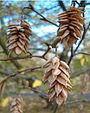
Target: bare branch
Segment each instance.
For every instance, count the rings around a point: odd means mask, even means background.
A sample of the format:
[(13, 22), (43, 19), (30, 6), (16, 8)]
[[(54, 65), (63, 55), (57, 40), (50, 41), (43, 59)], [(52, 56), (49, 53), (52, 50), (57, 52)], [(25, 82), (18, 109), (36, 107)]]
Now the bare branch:
[(74, 54), (73, 51), (73, 46), (71, 49), (71, 55), (67, 64), (69, 65), (72, 59)]
[(79, 54), (88, 55), (90, 55), (90, 53), (79, 52), (74, 55), (75, 56)]
[(58, 0), (58, 3), (63, 10), (66, 11), (66, 9), (65, 5), (62, 0)]
[[(82, 99), (84, 100), (75, 100), (67, 102), (64, 104), (67, 105), (77, 103), (84, 102), (89, 103), (90, 101), (90, 100)], [(58, 107), (57, 103), (55, 109), (53, 113), (56, 113)]]
[(53, 112), (54, 113), (56, 113), (58, 108), (58, 104), (55, 104), (55, 108)]
[(34, 56), (30, 55), (26, 55), (28, 56), (24, 56), (12, 57), (4, 58), (0, 58), (0, 61), (7, 61), (11, 60), (9, 61), (15, 60), (19, 60), (29, 58), (38, 57), (36, 58), (41, 58), (45, 60), (48, 60), (42, 56), (36, 56), (32, 55)]
[(47, 46), (48, 47), (44, 54), (43, 53), (42, 57), (46, 57), (44, 56), (49, 52), (52, 47), (50, 44), (46, 43), (45, 43)]
[[(25, 72), (30, 70), (33, 71), (33, 70), (42, 68), (42, 66), (37, 66), (39, 67), (34, 67), (21, 70), (13, 74), (11, 74), (7, 76), (1, 81), (0, 82), (0, 90), (1, 94), (0, 92), (0, 98), (1, 96), (4, 91), (5, 85), (8, 79), (14, 77), (18, 77), (16, 76), (22, 72)], [(45, 66), (44, 65), (44, 67), (45, 67)]]
[(48, 101), (49, 98), (47, 94), (46, 93), (39, 90), (35, 88), (31, 88), (31, 90), (41, 97), (42, 98), (43, 98)]
[(50, 24), (57, 26), (55, 27), (59, 27), (59, 26), (46, 18), (44, 16), (34, 9), (34, 7), (30, 4), (29, 6), (31, 7), (24, 7), (24, 9), (23, 10), (27, 8), (28, 9), (30, 9), (36, 13), (40, 16), (43, 18), (40, 20), (43, 20), (49, 23), (52, 23)]
[(85, 26), (84, 24), (84, 29), (83, 33), (82, 38), (79, 42), (77, 46), (73, 52), (71, 52), (71, 55), (68, 62), (68, 65), (70, 65), (71, 61), (73, 58), (76, 52), (80, 46), (82, 42), (85, 38), (85, 36), (87, 32), (88, 28), (89, 30), (90, 23), (89, 23), (87, 28), (85, 30)]
[(90, 72), (90, 68), (83, 67), (80, 71), (80, 69), (75, 71), (75, 72), (72, 73), (71, 79), (74, 79), (72, 78), (77, 77), (81, 75), (82, 74)]
[[(15, 73), (8, 75), (7, 73), (8, 77), (4, 80), (7, 80), (12, 77), (14, 77), (21, 73), (22, 72), (26, 72), (30, 70), (31, 71), (42, 68), (42, 66), (36, 66), (38, 67), (33, 67), (25, 69), (20, 70)], [(44, 65), (43, 68), (45, 67)]]
[(90, 102), (90, 100), (82, 99), (84, 100), (77, 100), (71, 101), (66, 103), (65, 105), (70, 104), (82, 102), (88, 102), (86, 103)]

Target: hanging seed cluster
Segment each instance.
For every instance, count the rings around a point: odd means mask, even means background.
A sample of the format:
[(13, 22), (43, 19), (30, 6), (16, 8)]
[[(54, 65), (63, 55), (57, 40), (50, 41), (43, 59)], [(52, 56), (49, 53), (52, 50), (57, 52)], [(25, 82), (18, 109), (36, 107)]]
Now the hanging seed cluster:
[(44, 65), (49, 67), (47, 69), (45, 72), (44, 78), (44, 82), (48, 82), (49, 84), (48, 92), (49, 96), (49, 100), (52, 101), (54, 101), (55, 100), (58, 105), (63, 105), (67, 98), (68, 94), (68, 92), (71, 90), (72, 86), (71, 88), (70, 76), (68, 72), (69, 67), (65, 62), (61, 61), (56, 57), (55, 57), (51, 59)]
[(18, 24), (13, 24), (8, 26), (8, 33), (7, 37), (8, 39), (8, 43), (7, 47), (8, 47), (9, 54), (13, 53), (13, 52), (18, 55), (22, 53), (22, 52), (27, 53), (29, 50), (30, 41), (29, 40), (29, 36), (33, 35), (32, 34), (29, 23), (24, 20), (23, 19), (20, 25)]
[(58, 38), (61, 40), (59, 41), (65, 45), (65, 46), (70, 47), (75, 43), (76, 43), (76, 42), (81, 36), (82, 25), (84, 22), (84, 18), (80, 15), (83, 13), (82, 8), (79, 8), (71, 7), (67, 10), (69, 11), (64, 11), (63, 13), (59, 14), (58, 18), (59, 20), (60, 26), (61, 26), (59, 30), (58, 31)]
[(23, 113), (23, 109), (22, 111), (23, 107), (23, 100), (21, 96), (17, 96), (19, 97), (14, 98), (11, 103), (10, 106), (10, 112), (13, 113)]

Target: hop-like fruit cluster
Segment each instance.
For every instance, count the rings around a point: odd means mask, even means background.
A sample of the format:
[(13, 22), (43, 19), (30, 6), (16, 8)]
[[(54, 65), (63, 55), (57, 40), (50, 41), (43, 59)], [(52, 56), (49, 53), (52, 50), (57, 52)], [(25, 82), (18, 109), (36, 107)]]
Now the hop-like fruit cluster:
[(10, 109), (11, 113), (23, 113), (23, 100), (21, 96), (17, 96), (19, 97), (14, 98), (11, 103), (10, 105)]
[(7, 37), (8, 39), (8, 43), (7, 47), (8, 47), (9, 54), (13, 53), (13, 52), (18, 55), (22, 53), (22, 52), (27, 53), (29, 50), (30, 41), (29, 40), (29, 36), (33, 35), (32, 34), (32, 31), (31, 31), (29, 23), (24, 20), (22, 20), (21, 24), (13, 24), (8, 26), (8, 33)]
[(84, 18), (80, 15), (83, 13), (82, 8), (80, 8), (70, 7), (68, 10), (63, 12), (64, 13), (59, 14), (58, 18), (59, 20), (60, 26), (61, 26), (59, 30), (58, 31), (58, 38), (61, 40), (59, 41), (65, 45), (65, 46), (70, 47), (75, 43), (77, 42), (75, 41), (79, 40), (77, 39), (81, 37), (82, 24), (84, 23)]
[(68, 92), (71, 90), (72, 86), (71, 88), (71, 83), (69, 79), (70, 77), (69, 73), (68, 72), (69, 67), (65, 62), (61, 61), (56, 57), (53, 58), (52, 58), (48, 61), (46, 61), (48, 62), (44, 65), (49, 67), (47, 69), (45, 72), (44, 78), (44, 82), (48, 82), (49, 84), (48, 92), (49, 96), (49, 100), (52, 101), (54, 101), (55, 100), (58, 105), (63, 105), (67, 98), (68, 94)]

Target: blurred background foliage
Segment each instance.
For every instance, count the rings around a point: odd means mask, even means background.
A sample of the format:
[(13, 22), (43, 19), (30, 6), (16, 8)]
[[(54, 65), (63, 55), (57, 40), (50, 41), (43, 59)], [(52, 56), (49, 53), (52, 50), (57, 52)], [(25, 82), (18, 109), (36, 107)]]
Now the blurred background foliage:
[[(25, 18), (30, 24), (32, 29), (33, 35), (30, 39), (31, 43), (30, 50), (31, 53), (35, 55), (42, 55), (43, 53), (47, 48), (45, 44), (45, 42), (51, 43), (56, 39), (57, 35), (57, 31), (58, 27), (49, 23), (45, 21), (38, 15), (34, 12), (32, 10), (28, 9), (23, 10), (24, 7), (28, 7), (31, 3), (35, 10), (37, 11), (44, 16), (49, 20), (59, 25), (57, 17), (58, 17), (58, 14), (66, 10), (71, 4), (72, 0), (63, 0), (63, 2), (61, 2), (57, 0), (28, 0), (12, 0), (0, 0), (0, 58), (4, 58), (8, 57), (8, 53), (6, 45), (7, 41), (7, 35), (6, 37), (7, 29), (7, 25), (14, 23), (20, 23), (21, 17), (23, 14)], [(0, 113), (9, 113), (9, 108), (8, 108), (10, 100), (12, 99), (12, 97), (17, 95), (20, 93), (22, 94), (25, 101), (25, 104), (24, 113), (52, 113), (52, 109), (45, 99), (40, 97), (32, 91), (29, 87), (40, 88), (43, 92), (47, 92), (47, 83), (46, 85), (42, 84), (41, 80), (43, 76), (44, 72), (43, 67), (42, 69), (36, 70), (31, 72), (31, 71), (20, 73), (16, 78), (8, 80), (3, 97), (3, 98), (0, 102)], [(78, 50), (72, 61), (71, 66), (70, 64), (71, 72), (71, 76), (73, 87), (73, 89), (69, 97), (68, 101), (72, 101), (85, 99), (90, 100), (90, 28), (88, 28), (88, 30), (85, 36), (85, 39)], [(41, 66), (42, 66), (45, 61), (45, 60), (38, 58), (31, 58), (33, 59), (28, 58), (30, 59), (25, 59), (14, 61), (0, 61), (0, 80), (1, 80), (6, 76), (9, 74), (16, 72), (19, 70), (25, 69), (30, 67)], [(90, 113), (90, 101), (88, 102), (75, 102), (66, 104), (65, 106), (58, 109), (58, 113)], [(77, 0), (80, 4), (85, 5), (85, 22), (86, 28), (90, 22), (90, 1), (88, 0)], [(63, 55), (64, 48), (62, 44), (58, 44), (57, 47), (57, 51), (59, 56)], [(53, 56), (55, 51), (53, 48), (47, 55), (47, 59)], [(70, 51), (67, 52), (69, 53), (64, 53), (66, 62), (70, 55)], [(74, 44), (74, 49), (78, 44), (79, 40), (75, 46)], [(84, 53), (88, 53), (88, 55), (86, 54), (81, 54)], [(21, 56), (25, 56), (23, 53)]]

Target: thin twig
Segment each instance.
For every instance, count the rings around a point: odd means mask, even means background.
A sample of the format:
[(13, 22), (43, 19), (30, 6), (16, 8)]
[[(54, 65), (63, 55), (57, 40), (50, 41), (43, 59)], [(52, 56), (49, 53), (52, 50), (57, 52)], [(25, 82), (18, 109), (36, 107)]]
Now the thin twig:
[(82, 99), (84, 100), (76, 100), (65, 103), (65, 105), (76, 103), (83, 102), (88, 102), (86, 103), (90, 102), (90, 100)]
[(35, 66), (37, 67), (32, 67), (25, 69), (20, 70), (15, 73), (8, 75), (8, 78), (4, 79), (6, 80), (12, 77), (14, 77), (23, 72), (26, 72), (30, 70), (31, 71), (42, 68), (46, 68), (48, 66)]
[[(42, 66), (36, 66), (38, 67), (33, 67), (25, 69), (20, 70), (15, 73), (8, 75), (8, 77), (6, 77), (6, 79), (4, 81), (8, 80), (9, 78), (14, 77), (23, 72), (26, 72), (30, 70), (33, 71), (33, 70), (42, 68)], [(44, 65), (43, 67), (45, 67)]]
[[(82, 38), (79, 42), (77, 46), (73, 52), (71, 52), (71, 55), (68, 62), (68, 64), (69, 66), (71, 62), (74, 56), (74, 55), (80, 46), (82, 42), (85, 38), (86, 33), (89, 28), (90, 24), (89, 22), (87, 29), (86, 27), (85, 29), (85, 22), (83, 25), (84, 30), (83, 33)], [(84, 4), (84, 8), (85, 10), (85, 6)], [(83, 12), (83, 16), (84, 18), (84, 14)], [(72, 1), (73, 1), (74, 0), (72, 0)]]
[(34, 92), (42, 98), (43, 98), (48, 101), (49, 97), (48, 96), (45, 92), (41, 92), (43, 91), (36, 89), (38, 88), (32, 88), (30, 89)]
[[(32, 90), (36, 95), (44, 99), (48, 102), (49, 100), (48, 94), (47, 94), (39, 89), (37, 88), (33, 88), (30, 86), (23, 86), (25, 87), (24, 88)], [(27, 94), (27, 93), (19, 93), (21, 94), (19, 95), (23, 95)], [(28, 94), (30, 94), (32, 93), (28, 93)], [(23, 87), (19, 87), (22, 88), (23, 88)]]
[[(21, 70), (13, 74), (11, 74), (6, 77), (1, 81), (0, 82), (0, 98), (3, 92), (4, 92), (5, 86), (6, 83), (9, 78), (15, 77), (22, 72), (25, 72), (29, 70), (33, 71), (33, 70), (42, 68), (42, 66), (37, 66), (39, 67), (34, 67)], [(43, 67), (45, 67), (44, 65)]]
[(56, 113), (57, 112), (58, 104), (55, 104), (55, 108), (53, 112), (54, 113)]
[(73, 57), (73, 46), (71, 49), (71, 55), (69, 60), (67, 64), (69, 65)]
[(75, 2), (79, 7), (81, 7), (80, 3), (76, 0), (72, 0), (71, 7), (72, 5), (75, 6)]
[(79, 54), (88, 55), (90, 55), (90, 53), (79, 52), (74, 55), (75, 56)]
[(43, 20), (52, 24), (53, 25), (57, 26), (55, 27), (59, 27), (59, 26), (46, 18), (44, 16), (34, 9), (34, 7), (30, 4), (29, 6), (31, 7), (24, 7), (23, 11), (25, 9), (30, 9), (36, 13), (40, 16), (43, 18), (40, 20)]
[(80, 71), (80, 69), (75, 71), (75, 72), (72, 73), (71, 79), (72, 79), (81, 75), (81, 74), (88, 73), (90, 72), (90, 68), (83, 67)]
[(61, 8), (65, 11), (67, 10), (64, 3), (63, 4), (63, 0), (58, 0), (58, 3)]
[(42, 56), (36, 56), (32, 55), (34, 56), (30, 55), (26, 55), (28, 56), (24, 56), (12, 57), (4, 58), (0, 58), (0, 61), (7, 61), (11, 60), (9, 61), (15, 60), (19, 60), (29, 58), (38, 57), (36, 58), (41, 58), (45, 60), (48, 60)]
[(56, 4), (55, 6), (48, 8), (43, 11), (40, 12), (43, 13), (44, 13), (57, 7), (58, 7)]
[(79, 42), (77, 46), (73, 52), (72, 52), (68, 62), (68, 65), (70, 65), (71, 61), (75, 55), (76, 52), (80, 46), (82, 42), (85, 38), (85, 36), (87, 32), (88, 28), (89, 29), (90, 24), (89, 22), (87, 29), (85, 29), (85, 25), (84, 24), (84, 29), (83, 33), (82, 38)]
[(90, 23), (89, 23), (87, 28), (86, 30), (84, 25), (84, 31), (82, 37), (82, 38), (79, 43), (75, 50), (74, 49), (74, 54), (76, 52), (84, 39), (87, 31), (89, 29)]
[(25, 69), (23, 69), (13, 74), (10, 75), (8, 75), (13, 77), (23, 72), (29, 71), (29, 70), (33, 71), (33, 70), (42, 68), (42, 66), (36, 66), (38, 67), (33, 67)]
[(49, 44), (47, 42), (46, 44), (48, 48), (47, 49), (42, 56), (44, 59), (45, 57), (45, 55), (49, 52), (51, 48)]

